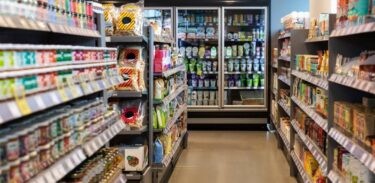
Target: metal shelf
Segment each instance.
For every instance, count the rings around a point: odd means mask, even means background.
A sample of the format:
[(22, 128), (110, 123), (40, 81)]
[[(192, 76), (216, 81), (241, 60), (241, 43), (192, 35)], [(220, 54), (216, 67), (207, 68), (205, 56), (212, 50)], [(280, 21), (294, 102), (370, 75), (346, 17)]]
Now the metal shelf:
[(162, 132), (164, 133), (168, 133), (176, 122), (179, 117), (186, 111), (187, 111), (187, 105), (185, 104), (179, 108), (175, 113), (173, 117), (168, 121), (165, 128), (163, 129), (154, 129), (154, 132), (158, 133)]
[(299, 100), (297, 97), (293, 96), (291, 98), (293, 102), (299, 106), (299, 108), (300, 108), (312, 119), (325, 131), (328, 133), (328, 120), (322, 117), (311, 108)]
[(224, 87), (225, 90), (262, 90), (265, 88), (263, 87)]
[(148, 43), (148, 38), (144, 36), (110, 36), (112, 37), (107, 37), (105, 38), (106, 42), (117, 43)]
[(281, 100), (279, 100), (278, 103), (281, 108), (285, 111), (288, 116), (290, 116), (290, 107), (287, 107), (285, 103), (285, 101)]
[(60, 88), (43, 92), (38, 93), (26, 96), (25, 98), (27, 106), (31, 109), (27, 112), (22, 112), (21, 108), (17, 104), (15, 100), (8, 100), (0, 103), (0, 108), (3, 110), (0, 110), (0, 124), (28, 115), (32, 113), (38, 112), (49, 108), (78, 98), (84, 96), (92, 94), (97, 92), (102, 91), (116, 85), (122, 82), (122, 77), (116, 77), (114, 78), (109, 78), (101, 80), (97, 80), (88, 82), (84, 82), (73, 85)]
[(307, 174), (304, 169), (303, 167), (303, 163), (301, 161), (297, 156), (294, 151), (291, 151), (291, 156), (302, 178), (304, 183), (312, 183), (312, 182), (311, 178)]
[(291, 37), (291, 33), (289, 32), (288, 32), (283, 35), (278, 37), (278, 40), (289, 38)]
[(314, 141), (310, 139), (311, 138), (305, 135), (305, 134), (300, 128), (297, 121), (294, 118), (291, 122), (292, 125), (295, 130), (299, 136), (301, 140), (305, 143), (305, 145), (315, 158), (319, 164), (320, 167), (324, 176), (328, 175), (327, 174), (327, 158), (324, 154), (315, 143)]
[(330, 36), (332, 38), (336, 37), (349, 36), (355, 36), (359, 34), (374, 33), (375, 31), (375, 22), (372, 22), (368, 23), (356, 26), (348, 27), (349, 28), (337, 29), (333, 30)]
[(227, 71), (223, 73), (226, 74), (264, 74), (264, 72), (260, 71), (238, 71), (230, 72)]
[(166, 78), (177, 73), (187, 70), (185, 69), (185, 65), (181, 65), (179, 66), (178, 66), (172, 69), (165, 71), (164, 71), (161, 73), (154, 73), (154, 76), (162, 76)]
[(334, 83), (349, 87), (357, 90), (373, 94), (375, 95), (375, 82), (368, 81), (364, 80), (362, 80), (352, 77), (344, 76), (336, 74), (332, 74), (332, 75), (329, 79), (329, 81)]
[(320, 78), (314, 76), (309, 73), (305, 72), (295, 71), (297, 70), (292, 70), (292, 75), (293, 75), (299, 78), (308, 82), (317, 86), (326, 90), (328, 90), (328, 80), (327, 80)]
[(281, 130), (280, 128), (276, 127), (275, 127), (284, 144), (287, 148), (289, 151), (290, 147), (290, 143), (287, 139), (285, 135)]
[(143, 126), (139, 129), (134, 130), (130, 129), (124, 129), (118, 134), (121, 135), (141, 135), (146, 132), (148, 131), (148, 125), (145, 125)]
[(291, 57), (286, 57), (280, 56), (279, 55), (278, 60), (284, 61), (291, 62)]
[(375, 173), (375, 159), (373, 155), (369, 152), (356, 143), (350, 138), (345, 135), (338, 130), (334, 128), (331, 128), (328, 134), (331, 137), (348, 151), (356, 158), (364, 164), (367, 168), (374, 173)]
[(127, 172), (125, 171), (124, 173), (126, 178), (131, 181), (137, 180), (141, 180), (143, 176), (144, 177), (146, 175), (147, 175), (151, 168), (152, 167), (148, 166), (142, 171), (134, 172)]
[(171, 93), (163, 99), (159, 101), (154, 99), (154, 104), (159, 105), (157, 104), (162, 104), (166, 105), (168, 104), (174, 99), (181, 93), (187, 89), (187, 86), (185, 85), (181, 85), (183, 86), (179, 86), (173, 93)]
[(125, 91), (119, 90), (113, 90), (115, 91), (110, 91), (108, 92), (108, 96), (114, 98), (140, 98), (144, 95), (145, 95), (149, 94), (145, 91), (144, 92), (138, 91), (129, 91), (123, 90)]
[(288, 79), (284, 76), (280, 75), (279, 77), (278, 75), (278, 79), (284, 83), (285, 84), (289, 86), (291, 85), (291, 83), (290, 79)]
[(327, 43), (328, 45), (329, 38), (327, 37), (315, 37), (313, 38), (307, 39), (306, 38), (305, 43)]

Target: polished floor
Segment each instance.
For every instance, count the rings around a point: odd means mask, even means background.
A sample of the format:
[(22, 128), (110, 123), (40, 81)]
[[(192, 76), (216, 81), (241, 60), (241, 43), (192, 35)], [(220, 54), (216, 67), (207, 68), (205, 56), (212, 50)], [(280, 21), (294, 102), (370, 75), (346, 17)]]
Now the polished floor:
[(194, 131), (189, 133), (189, 141), (188, 148), (182, 153), (177, 165), (170, 179), (169, 183), (296, 183), (295, 179), (289, 176), (289, 167), (286, 160), (281, 151), (277, 147), (276, 140), (273, 134), (266, 132), (210, 132)]

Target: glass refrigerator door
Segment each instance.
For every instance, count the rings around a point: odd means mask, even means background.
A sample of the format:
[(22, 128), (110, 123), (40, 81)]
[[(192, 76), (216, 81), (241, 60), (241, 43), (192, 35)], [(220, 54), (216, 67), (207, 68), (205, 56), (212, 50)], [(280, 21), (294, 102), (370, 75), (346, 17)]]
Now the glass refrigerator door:
[(183, 56), (187, 68), (188, 78), (188, 105), (190, 111), (195, 109), (201, 111), (205, 109), (218, 109), (220, 105), (220, 84), (219, 70), (221, 67), (219, 62), (220, 58), (220, 33), (219, 8), (202, 8), (198, 9), (190, 8), (177, 8), (176, 36), (180, 54)]
[(173, 18), (172, 16), (173, 12), (173, 8), (163, 7), (145, 7), (144, 12), (143, 10), (144, 17), (144, 21), (145, 25), (149, 25), (152, 23), (156, 23), (157, 26), (160, 27), (160, 31), (163, 29), (170, 33), (172, 36), (173, 34)]
[(267, 72), (266, 55), (267, 51), (266, 42), (266, 29), (267, 11), (265, 7), (258, 8), (252, 7), (246, 8), (242, 7), (238, 8), (233, 7), (223, 8), (223, 54), (222, 72), (223, 84), (223, 102), (224, 108), (239, 108), (243, 107), (250, 108), (266, 108), (266, 92)]

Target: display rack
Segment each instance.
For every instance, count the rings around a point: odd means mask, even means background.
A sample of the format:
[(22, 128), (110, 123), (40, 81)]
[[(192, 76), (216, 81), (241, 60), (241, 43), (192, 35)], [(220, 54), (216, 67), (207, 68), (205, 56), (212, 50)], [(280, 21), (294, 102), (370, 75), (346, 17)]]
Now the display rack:
[[(49, 73), (60, 73), (67, 71), (88, 70), (92, 68), (101, 68), (103, 72), (78, 75), (74, 73), (60, 81), (56, 78), (47, 78), (51, 80), (56, 79), (56, 83), (51, 87), (42, 89), (43, 86), (39, 86), (38, 91), (28, 91), (25, 86), (21, 88), (14, 88), (15, 97), (7, 97), (1, 96), (0, 128), (13, 128), (27, 120), (32, 125), (45, 120), (54, 120), (49, 118), (44, 119), (40, 118), (45, 113), (55, 113), (59, 115), (58, 109), (76, 102), (86, 100), (95, 103), (103, 104), (103, 115), (95, 119), (95, 123), (101, 123), (93, 126), (96, 134), (83, 135), (71, 130), (64, 135), (68, 137), (74, 135), (78, 136), (82, 135), (81, 140), (75, 139), (75, 144), (70, 144), (69, 149), (65, 149), (56, 157), (50, 157), (48, 165), (41, 170), (33, 170), (33, 176), (26, 178), (18, 175), (17, 180), (24, 179), (20, 182), (47, 182), (51, 183), (58, 182), (105, 145), (125, 127), (114, 112), (107, 110), (106, 101), (94, 99), (105, 95), (108, 89), (124, 81), (117, 73), (116, 61), (112, 60), (104, 60), (81, 62), (78, 57), (62, 64), (57, 61), (53, 64), (47, 65), (39, 65), (41, 61), (39, 57), (33, 67), (22, 66), (14, 69), (1, 69), (0, 74), (1, 80), (23, 78), (27, 76), (38, 76)], [(63, 24), (55, 24), (33, 20), (14, 15), (9, 16), (3, 13), (0, 17), (0, 29), (1, 35), (7, 35), (0, 38), (0, 43), (7, 43), (0, 46), (3, 53), (7, 46), (17, 44), (20, 50), (30, 50), (29, 54), (42, 48), (53, 50), (58, 48), (68, 50), (68, 48), (79, 50), (98, 50), (102, 51), (106, 50), (103, 39), (101, 38), (103, 27), (103, 15), (98, 11), (94, 10), (92, 15), (98, 30), (73, 27)], [(43, 153), (39, 150), (47, 147), (39, 148), (9, 163), (13, 164), (25, 161), (29, 162), (29, 158)], [(51, 141), (47, 141), (48, 152), (44, 152), (44, 156), (51, 156), (52, 147), (55, 148), (58, 140), (51, 136)], [(80, 1), (85, 6), (92, 6), (92, 2)], [(61, 127), (63, 122), (59, 120), (57, 125)], [(8, 2), (15, 4), (25, 2)], [(22, 60), (15, 60), (21, 64)], [(38, 82), (38, 86), (44, 84)], [(12, 182), (16, 180), (4, 180)], [(49, 140), (50, 137), (42, 140)], [(95, 8), (100, 10), (100, 6)], [(82, 125), (82, 130), (86, 130)], [(21, 6), (29, 6), (24, 4)], [(70, 122), (79, 123), (74, 121)]]
[(154, 75), (153, 68), (154, 38), (153, 29), (150, 27), (144, 27), (144, 36), (119, 36), (117, 35), (105, 38), (107, 46), (116, 47), (122, 48), (128, 46), (140, 46), (146, 50), (142, 56), (145, 60), (145, 66), (144, 75), (147, 91), (118, 90), (114, 90), (109, 92), (108, 97), (118, 102), (119, 105), (130, 101), (139, 99), (143, 101), (147, 104), (145, 108), (146, 109), (145, 116), (142, 127), (138, 129), (133, 129), (125, 128), (119, 132), (117, 139), (110, 145), (125, 144), (140, 143), (139, 139), (142, 139), (147, 142), (148, 154), (148, 162), (146, 166), (143, 171), (130, 171), (124, 170), (123, 174), (125, 175), (126, 179), (130, 181), (143, 182), (147, 182), (148, 180), (152, 180), (152, 172), (148, 171), (151, 167), (152, 163), (153, 151), (153, 131), (152, 124), (153, 118), (152, 114), (153, 106), (153, 79)]

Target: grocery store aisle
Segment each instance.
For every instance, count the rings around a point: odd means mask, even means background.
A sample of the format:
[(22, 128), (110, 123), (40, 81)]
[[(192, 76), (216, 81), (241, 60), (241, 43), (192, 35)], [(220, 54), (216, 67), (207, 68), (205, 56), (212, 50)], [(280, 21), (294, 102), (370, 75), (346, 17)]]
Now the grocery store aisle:
[(276, 140), (273, 134), (265, 132), (215, 132), (189, 131), (189, 144), (187, 149), (183, 152), (173, 173), (170, 179), (169, 183), (268, 183), (272, 182), (283, 183), (296, 183), (295, 179), (289, 176), (289, 167), (286, 160), (281, 151), (277, 147)]

